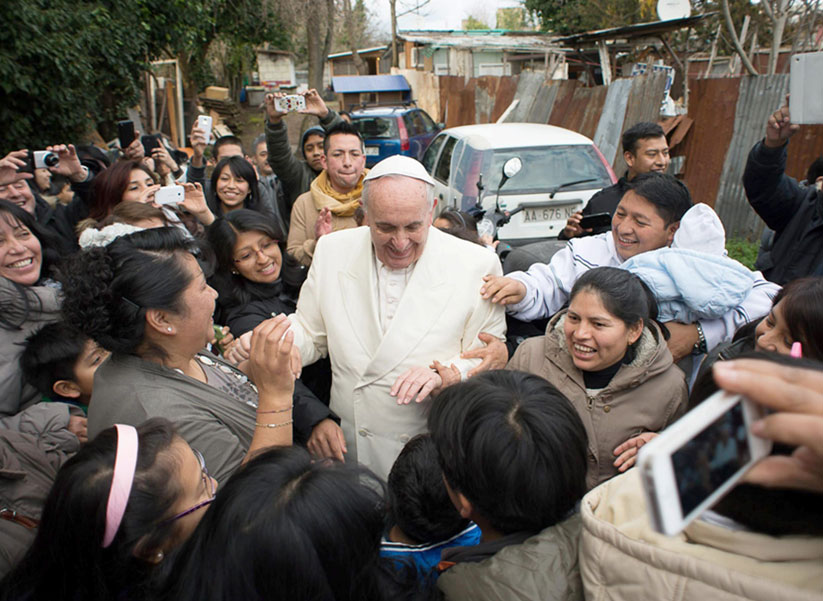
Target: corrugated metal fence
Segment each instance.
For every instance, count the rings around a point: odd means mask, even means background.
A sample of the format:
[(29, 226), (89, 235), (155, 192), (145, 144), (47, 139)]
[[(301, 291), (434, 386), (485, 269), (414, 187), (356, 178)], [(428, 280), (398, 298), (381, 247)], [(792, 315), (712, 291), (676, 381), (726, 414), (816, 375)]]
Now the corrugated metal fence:
[[(542, 73), (523, 73), (512, 77), (484, 77), (468, 79), (454, 76), (439, 76), (439, 106), (424, 106), (449, 127), (468, 124), (494, 122), (517, 100), (504, 121), (543, 123), (564, 127), (592, 138), (620, 175), (626, 170), (620, 139), (623, 131), (638, 121), (659, 121), (659, 106), (663, 98), (665, 81), (662, 73), (627, 79), (618, 79), (610, 85), (588, 88), (573, 80), (547, 80)], [(748, 152), (756, 142), (763, 137), (768, 116), (781, 105), (788, 89), (788, 74), (768, 76), (690, 80), (690, 103), (685, 136), (677, 129), (678, 145), (673, 144), (673, 155), (681, 157), (680, 174), (689, 187), (695, 200), (714, 206), (727, 229), (727, 236), (757, 239), (764, 225), (747, 204), (741, 180)], [(823, 125), (803, 126), (790, 142), (787, 174), (802, 180), (810, 162), (823, 153)]]

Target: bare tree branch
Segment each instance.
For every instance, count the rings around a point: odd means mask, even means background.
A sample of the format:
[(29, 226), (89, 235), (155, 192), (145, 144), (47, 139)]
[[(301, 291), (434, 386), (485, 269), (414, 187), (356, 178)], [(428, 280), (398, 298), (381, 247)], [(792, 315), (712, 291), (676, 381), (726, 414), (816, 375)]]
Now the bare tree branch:
[[(728, 32), (733, 46), (740, 57), (744, 67), (752, 75), (757, 75), (759, 74), (752, 64), (741, 45), (737, 35), (733, 21), (730, 12), (728, 0), (722, 0), (721, 5)], [(768, 2), (765, 1), (760, 4), (765, 4)]]
[(400, 13), (396, 15), (397, 18), (413, 13), (418, 12), (422, 8), (429, 4), (432, 0), (419, 0), (414, 7), (409, 8)]

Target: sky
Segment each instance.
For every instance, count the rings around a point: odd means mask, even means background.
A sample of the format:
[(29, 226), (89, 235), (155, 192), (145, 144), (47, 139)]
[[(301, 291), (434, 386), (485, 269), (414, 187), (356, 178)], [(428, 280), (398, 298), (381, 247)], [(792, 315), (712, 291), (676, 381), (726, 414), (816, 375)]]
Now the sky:
[[(398, 29), (460, 29), (462, 20), (471, 15), (494, 27), (496, 9), (522, 5), (518, 0), (431, 0), (427, 5), (420, 9), (420, 16), (410, 14), (398, 19)], [(390, 17), (389, 0), (365, 0), (365, 4), (372, 13), (376, 21), (376, 29), (384, 33), (390, 33)], [(418, 0), (397, 0), (397, 13), (403, 12), (403, 7), (408, 8), (414, 7)]]

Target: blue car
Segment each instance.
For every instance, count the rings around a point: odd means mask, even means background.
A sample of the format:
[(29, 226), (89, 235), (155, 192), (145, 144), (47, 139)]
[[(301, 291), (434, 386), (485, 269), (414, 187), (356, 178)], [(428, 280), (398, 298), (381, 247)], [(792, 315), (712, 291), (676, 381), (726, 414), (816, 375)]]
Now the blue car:
[(392, 155), (401, 154), (420, 160), (429, 143), (443, 128), (443, 124), (435, 123), (425, 111), (415, 107), (394, 106), (392, 107), (375, 107), (356, 110), (351, 113), (352, 122), (358, 129), (365, 143), (366, 166), (371, 167), (379, 161)]

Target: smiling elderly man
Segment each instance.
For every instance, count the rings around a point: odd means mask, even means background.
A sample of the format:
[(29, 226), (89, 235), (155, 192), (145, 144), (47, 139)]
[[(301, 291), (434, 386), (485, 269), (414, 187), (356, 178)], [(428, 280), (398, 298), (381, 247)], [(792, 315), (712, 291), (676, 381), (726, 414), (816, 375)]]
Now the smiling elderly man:
[(332, 431), (323, 443), (322, 455), (339, 455), (345, 449), (347, 461), (356, 460), (386, 478), (397, 455), (411, 437), (426, 430), (425, 411), (430, 394), (442, 385), (441, 377), (429, 367), (435, 360), (446, 365), (454, 364), (464, 375), (480, 361), (460, 358), (462, 352), (482, 346), (477, 336), (481, 331), (502, 338), (506, 332), (503, 308), (479, 297), (483, 275), (502, 273), (496, 254), (431, 227), (434, 208), (433, 181), (419, 162), (405, 156), (393, 156), (377, 164), (365, 178), (363, 198), (369, 226), (324, 235), (317, 243), (311, 268), (292, 318), (296, 343), (306, 365), (328, 354), (332, 365), (331, 409), (340, 417), (346, 445)]

